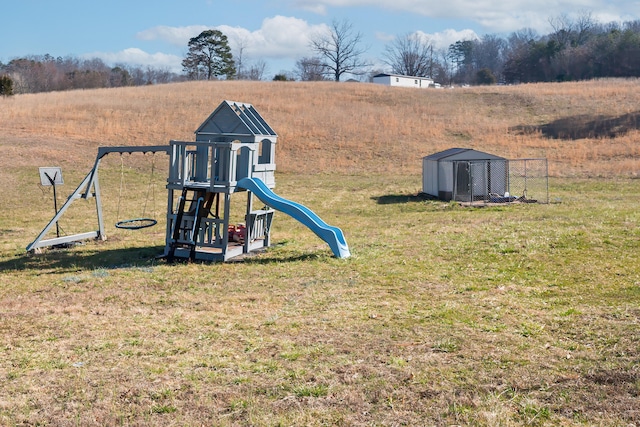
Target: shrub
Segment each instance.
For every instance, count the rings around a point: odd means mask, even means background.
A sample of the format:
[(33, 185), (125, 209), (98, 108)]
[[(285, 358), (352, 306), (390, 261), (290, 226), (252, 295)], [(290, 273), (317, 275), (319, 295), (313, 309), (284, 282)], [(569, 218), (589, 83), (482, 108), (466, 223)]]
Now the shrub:
[(0, 77), (0, 96), (9, 96), (13, 95), (13, 80), (7, 75), (3, 75), (1, 76)]
[(496, 83), (496, 78), (492, 71), (491, 70), (487, 68), (482, 68), (484, 69), (479, 70), (476, 75), (476, 83), (480, 85), (492, 85)]

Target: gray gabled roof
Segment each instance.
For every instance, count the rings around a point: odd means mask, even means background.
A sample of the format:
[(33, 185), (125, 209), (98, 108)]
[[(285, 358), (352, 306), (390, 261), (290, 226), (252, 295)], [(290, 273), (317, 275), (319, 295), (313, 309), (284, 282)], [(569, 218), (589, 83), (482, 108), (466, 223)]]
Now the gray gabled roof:
[(200, 126), (194, 133), (199, 134), (241, 135), (245, 136), (264, 136), (275, 137), (277, 135), (251, 104), (237, 102), (224, 100)]
[(451, 148), (446, 150), (426, 156), (424, 159), (436, 161), (481, 160), (505, 160), (505, 158), (488, 153), (468, 148)]

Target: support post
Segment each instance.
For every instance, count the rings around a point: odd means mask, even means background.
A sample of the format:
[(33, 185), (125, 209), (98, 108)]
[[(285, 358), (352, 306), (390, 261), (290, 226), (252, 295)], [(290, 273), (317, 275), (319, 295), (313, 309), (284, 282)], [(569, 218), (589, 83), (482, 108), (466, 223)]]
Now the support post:
[[(53, 187), (54, 209), (55, 214), (56, 216), (58, 212), (57, 201), (56, 180), (57, 171), (53, 178), (46, 171), (44, 174), (52, 187)], [(57, 221), (56, 224), (56, 237), (59, 238), (60, 236), (59, 229), (59, 225)]]
[(250, 215), (252, 211), (252, 205), (253, 197), (251, 191), (247, 190), (247, 203), (245, 219), (245, 232), (244, 249), (244, 253), (250, 253), (250, 247), (251, 239), (253, 224), (250, 224)]

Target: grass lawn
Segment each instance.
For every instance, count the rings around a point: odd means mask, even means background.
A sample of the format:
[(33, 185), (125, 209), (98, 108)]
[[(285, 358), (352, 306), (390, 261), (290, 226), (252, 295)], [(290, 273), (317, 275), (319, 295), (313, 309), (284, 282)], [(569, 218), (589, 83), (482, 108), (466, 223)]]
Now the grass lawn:
[[(476, 208), (419, 198), (419, 176), (277, 174), (276, 194), (309, 206), (328, 223), (343, 228), (353, 257), (334, 259), (328, 246), (302, 225), (281, 213), (276, 213), (270, 250), (237, 262), (168, 264), (155, 258), (164, 246), (164, 220), (152, 229), (129, 231), (115, 230), (118, 173), (104, 177), (108, 240), (30, 256), (23, 250), (52, 216), (51, 195), (21, 188), (24, 196), (0, 208), (0, 425), (86, 426), (91, 425), (254, 425), (258, 426), (295, 425), (640, 425), (640, 179), (551, 179), (549, 204), (521, 204)], [(69, 194), (81, 177), (71, 176), (64, 191)], [(18, 183), (33, 171), (17, 170), (13, 175)], [(163, 210), (164, 192), (159, 186), (158, 211)], [(2, 200), (10, 200), (12, 190), (2, 188)], [(119, 207), (134, 212), (133, 204)]]

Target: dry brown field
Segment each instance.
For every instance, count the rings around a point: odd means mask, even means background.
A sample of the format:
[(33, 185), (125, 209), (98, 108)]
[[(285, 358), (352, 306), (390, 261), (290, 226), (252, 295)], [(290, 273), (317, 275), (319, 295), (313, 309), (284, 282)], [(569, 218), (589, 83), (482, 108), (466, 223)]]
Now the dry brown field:
[(278, 134), (278, 169), (283, 172), (321, 173), (326, 172), (420, 174), (421, 157), (449, 147), (473, 148), (510, 158), (548, 158), (550, 176), (614, 176), (637, 177), (640, 172), (640, 80), (601, 80), (589, 82), (464, 88), (418, 91), (355, 83), (231, 82), (197, 82), (143, 87), (22, 95), (0, 100), (0, 156), (16, 167), (38, 163), (59, 162), (89, 167), (99, 145), (165, 145), (170, 139), (191, 140), (195, 130), (223, 99), (252, 103)]
[[(525, 426), (640, 426), (640, 80), (606, 80), (589, 82), (462, 88), (420, 91), (356, 83), (200, 82), (130, 88), (23, 95), (0, 99), (0, 426)], [(61, 166), (65, 179), (58, 200), (70, 194), (92, 166), (99, 146), (167, 144), (169, 140), (191, 140), (195, 130), (224, 99), (252, 103), (277, 133), (277, 194), (305, 205), (345, 233), (352, 257), (335, 259), (326, 244), (298, 222), (278, 211), (272, 229), (272, 247), (262, 253), (229, 263), (169, 263), (157, 258), (165, 246), (166, 175), (157, 153), (155, 181), (151, 180), (149, 155), (106, 155), (99, 174), (108, 239), (29, 255), (24, 249), (52, 217), (52, 188), (39, 186), (38, 166)], [(421, 198), (421, 157), (451, 147), (469, 147), (510, 158), (548, 158), (551, 202), (474, 207)], [(155, 189), (158, 226), (136, 232), (114, 228), (121, 211), (137, 215), (150, 187)], [(94, 230), (70, 228), (86, 220), (95, 227), (95, 211), (90, 200), (78, 200), (60, 221), (64, 233)]]

